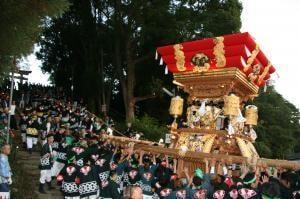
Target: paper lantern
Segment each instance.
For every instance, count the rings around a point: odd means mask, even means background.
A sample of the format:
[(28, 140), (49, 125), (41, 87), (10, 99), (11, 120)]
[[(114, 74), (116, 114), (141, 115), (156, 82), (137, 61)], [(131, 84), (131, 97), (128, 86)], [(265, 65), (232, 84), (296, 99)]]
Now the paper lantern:
[(238, 116), (239, 112), (240, 101), (239, 97), (235, 96), (237, 95), (232, 94), (231, 95), (225, 96), (224, 99), (224, 115), (234, 116)]
[(248, 107), (247, 105), (245, 112), (246, 124), (249, 125), (257, 125), (258, 117), (258, 111), (257, 107), (253, 105), (249, 105)]
[(179, 96), (175, 96), (177, 97), (173, 97), (171, 100), (171, 102), (169, 110), (170, 115), (175, 116), (173, 117), (181, 116), (183, 112), (183, 104), (184, 100)]

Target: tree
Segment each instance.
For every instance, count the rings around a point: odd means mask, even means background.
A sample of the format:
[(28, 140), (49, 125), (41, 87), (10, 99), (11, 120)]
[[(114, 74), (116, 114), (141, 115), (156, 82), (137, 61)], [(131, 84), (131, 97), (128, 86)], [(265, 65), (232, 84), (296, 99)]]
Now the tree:
[(300, 117), (299, 110), (292, 104), (286, 100), (271, 86), (266, 93), (261, 91), (259, 96), (254, 100), (254, 104), (258, 107), (259, 113), (259, 123), (256, 129), (258, 135), (258, 139), (256, 143), (256, 146), (260, 154), (265, 157), (278, 158), (287, 158), (291, 153), (296, 152), (300, 152), (300, 123), (299, 125)]
[[(106, 88), (117, 90), (114, 94), (121, 94), (123, 100), (127, 121), (132, 121), (136, 103), (155, 97), (155, 90), (151, 85), (159, 79), (164, 79), (162, 70), (155, 66), (154, 57), (155, 49), (159, 46), (193, 39), (230, 33), (238, 31), (241, 25), (240, 18), (242, 7), (238, 0), (193, 0), (176, 1), (172, 0), (161, 1), (157, 0), (148, 1), (132, 0), (91, 0), (89, 1), (72, 1), (73, 5), (68, 13), (64, 14), (60, 19), (52, 21), (41, 38), (40, 44), (42, 48), (39, 57), (43, 62), (43, 69), (51, 73), (55, 84), (59, 85), (58, 76), (65, 80), (68, 74), (73, 70), (77, 72), (75, 65), (82, 69), (80, 75), (91, 79), (108, 79), (110, 87), (105, 87), (102, 82), (92, 85), (99, 85), (102, 94)], [(97, 74), (96, 70), (98, 63), (104, 63), (104, 67)], [(74, 53), (82, 50), (83, 43), (90, 53)], [(77, 80), (80, 84), (76, 89), (80, 87), (84, 88), (87, 82)], [(91, 16), (93, 23), (86, 23), (87, 16)], [(82, 38), (83, 35), (76, 35), (85, 30), (87, 37)], [(89, 61), (98, 60), (92, 63), (83, 61), (88, 57)], [(95, 87), (90, 84), (90, 90), (95, 91)], [(61, 52), (59, 45), (68, 52)], [(70, 25), (73, 31), (65, 31)], [(67, 38), (74, 38), (71, 43)], [(94, 97), (99, 100), (99, 94)], [(102, 49), (105, 56), (101, 56)], [(84, 93), (82, 88), (79, 93)], [(81, 3), (85, 9), (81, 9)], [(88, 99), (91, 94), (87, 94)], [(220, 12), (222, 16), (218, 17)], [(100, 77), (104, 74), (104, 78)]]
[(54, 0), (50, 1), (46, 0), (34, 1), (6, 0), (2, 0), (4, 1), (0, 1), (0, 72), (7, 72), (8, 68), (12, 65), (12, 59), (27, 55), (32, 52), (34, 44), (36, 43), (39, 34), (42, 30), (41, 23), (46, 17), (54, 17), (58, 15), (68, 8), (68, 4), (67, 0)]
[[(111, 20), (112, 27), (114, 27), (113, 37), (115, 66), (121, 86), (126, 112), (126, 120), (131, 121), (134, 117), (134, 108), (136, 103), (146, 99), (151, 98), (152, 93), (150, 92), (146, 95), (140, 96), (137, 92), (137, 77), (145, 78), (144, 70), (140, 70), (144, 73), (137, 73), (138, 67), (145, 67), (146, 63), (153, 57), (153, 53), (158, 45), (169, 43), (179, 42), (186, 40), (235, 32), (240, 29), (240, 24), (241, 4), (237, 1), (232, 0), (226, 1), (209, 0), (207, 1), (153, 1), (145, 3), (141, 1), (125, 1), (125, 4), (120, 1), (113, 1), (110, 6), (113, 11), (113, 15), (108, 16)], [(219, 15), (219, 11), (222, 11), (222, 17), (214, 17)], [(125, 53), (121, 46), (125, 46)], [(146, 86), (145, 81), (141, 85)]]
[[(109, 46), (106, 39), (103, 35), (104, 28), (102, 24), (102, 19), (97, 13), (99, 12), (94, 1), (70, 1), (71, 5), (69, 11), (63, 14), (60, 18), (48, 20), (44, 25), (46, 29), (41, 36), (39, 44), (42, 49), (37, 53), (37, 57), (42, 60), (43, 64), (42, 69), (51, 73), (51, 81), (58, 87), (62, 87), (66, 92), (70, 94), (72, 84), (74, 87), (74, 93), (75, 97), (83, 97), (88, 104), (91, 110), (99, 110), (99, 106), (108, 99), (101, 99), (101, 91), (110, 91), (113, 89), (104, 89), (104, 87), (110, 88), (110, 84), (114, 79), (112, 72), (107, 66), (104, 71), (104, 58), (108, 59), (107, 54), (108, 50), (103, 48)], [(107, 72), (111, 75), (106, 75)], [(108, 97), (110, 94), (106, 94)]]

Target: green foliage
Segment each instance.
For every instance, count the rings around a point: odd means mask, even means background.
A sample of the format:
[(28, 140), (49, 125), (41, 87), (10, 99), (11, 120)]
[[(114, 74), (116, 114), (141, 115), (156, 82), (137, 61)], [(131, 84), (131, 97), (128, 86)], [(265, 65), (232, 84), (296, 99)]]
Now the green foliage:
[(158, 120), (155, 118), (151, 117), (147, 115), (145, 115), (140, 118), (136, 118), (134, 121), (132, 126), (134, 130), (140, 132), (144, 133), (144, 135), (145, 139), (158, 142), (160, 138), (164, 138), (166, 133), (168, 133), (168, 131), (167, 127), (163, 126), (160, 125)]
[[(64, 13), (60, 18), (50, 21), (40, 40), (41, 51), (37, 54), (43, 65), (42, 69), (50, 73), (55, 86), (63, 87), (65, 91), (69, 91), (73, 80), (75, 96), (83, 96), (86, 101), (94, 101), (97, 111), (100, 103), (104, 103), (102, 97), (112, 95), (112, 99), (117, 101), (118, 106), (123, 103), (125, 112), (133, 111), (129, 106), (139, 102), (147, 96), (160, 92), (159, 85), (170, 84), (170, 76), (164, 76), (163, 71), (160, 67), (155, 67), (154, 55), (155, 49), (159, 46), (194, 39), (231, 33), (239, 30), (241, 25), (240, 18), (242, 7), (238, 0), (184, 0), (180, 1), (168, 0), (157, 0), (147, 1), (133, 0), (129, 1), (111, 0), (91, 0), (81, 1), (69, 0), (72, 4), (68, 12)], [(147, 111), (150, 106), (139, 103)], [(158, 102), (153, 100), (152, 106)], [(156, 83), (154, 87), (152, 82)]]
[(68, 4), (67, 0), (48, 0), (32, 1), (10, 0), (4, 0), (0, 2), (0, 68), (0, 72), (6, 72), (9, 67), (11, 66), (13, 57), (19, 58), (32, 52), (33, 48), (42, 29), (41, 25), (43, 20), (48, 17), (52, 17), (56, 16), (60, 14), (67, 8)]
[(260, 92), (260, 95), (254, 100), (254, 104), (258, 107), (259, 113), (259, 123), (256, 129), (258, 136), (256, 147), (259, 152), (263, 157), (278, 158), (286, 158), (294, 152), (299, 152), (300, 146), (300, 126), (299, 121), (300, 117), (299, 110), (292, 104), (286, 100), (278, 93), (277, 93), (273, 87), (270, 87), (267, 92)]

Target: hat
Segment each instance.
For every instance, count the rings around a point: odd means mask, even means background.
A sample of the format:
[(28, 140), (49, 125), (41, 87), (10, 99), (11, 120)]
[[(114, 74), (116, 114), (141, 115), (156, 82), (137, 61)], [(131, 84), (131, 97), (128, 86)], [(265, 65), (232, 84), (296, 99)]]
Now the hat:
[(198, 167), (195, 171), (195, 176), (199, 177), (199, 178), (203, 179), (203, 175), (204, 175), (202, 170), (199, 168)]
[(278, 183), (272, 182), (268, 182), (270, 183), (264, 183), (262, 186), (262, 192), (263, 198), (280, 198), (280, 187)]
[(243, 182), (245, 185), (249, 185), (255, 182), (256, 182), (256, 178), (255, 173), (248, 173), (243, 180)]
[(66, 144), (71, 145), (74, 139), (72, 136), (66, 136), (65, 139), (65, 143), (68, 143)]
[(48, 133), (46, 137), (49, 138), (51, 137), (54, 138), (54, 135), (51, 133), (49, 133), (49, 135)]

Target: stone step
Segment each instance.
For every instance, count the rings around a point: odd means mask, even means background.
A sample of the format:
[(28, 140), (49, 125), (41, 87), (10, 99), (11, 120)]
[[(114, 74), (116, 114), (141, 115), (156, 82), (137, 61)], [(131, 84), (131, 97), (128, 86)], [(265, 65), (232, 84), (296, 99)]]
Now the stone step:
[[(36, 193), (38, 199), (62, 199), (63, 197), (62, 193), (60, 191), (60, 187), (56, 186), (55, 182), (52, 183), (55, 188), (55, 190), (48, 190), (47, 186), (45, 184), (45, 188), (46, 194), (42, 194), (38, 192), (40, 173), (40, 171), (38, 167), (40, 162), (40, 153), (36, 151), (33, 151), (30, 155), (25, 149), (21, 148), (22, 144), (19, 144), (19, 149), (16, 154), (16, 156), (15, 163), (20, 165), (23, 167), (25, 175), (27, 176), (30, 181), (30, 183), (34, 185), (34, 190), (28, 190), (27, 196), (24, 196), (24, 199), (29, 197), (29, 198), (34, 199), (30, 197)], [(28, 180), (27, 182), (23, 182), (25, 183), (29, 183)]]
[(38, 196), (38, 199), (62, 199), (63, 197), (63, 195), (59, 192), (51, 192), (47, 191), (49, 192), (46, 191), (46, 194), (42, 194), (37, 191), (36, 192)]

